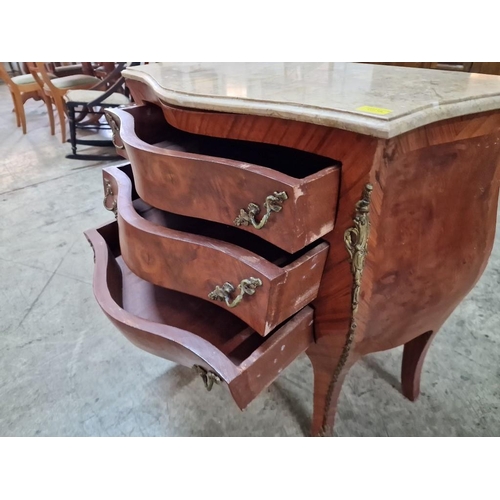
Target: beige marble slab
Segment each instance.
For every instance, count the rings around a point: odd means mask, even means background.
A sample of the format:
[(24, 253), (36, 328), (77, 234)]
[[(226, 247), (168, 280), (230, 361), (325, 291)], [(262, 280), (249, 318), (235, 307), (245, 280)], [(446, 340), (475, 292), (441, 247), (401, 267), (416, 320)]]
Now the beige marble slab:
[(146, 83), (153, 89), (160, 99), (170, 104), (190, 108), (278, 117), (334, 127), (383, 138), (389, 138), (427, 124), (449, 118), (486, 111), (500, 109), (500, 76), (354, 63), (157, 63), (131, 68), (123, 71), (124, 77)]

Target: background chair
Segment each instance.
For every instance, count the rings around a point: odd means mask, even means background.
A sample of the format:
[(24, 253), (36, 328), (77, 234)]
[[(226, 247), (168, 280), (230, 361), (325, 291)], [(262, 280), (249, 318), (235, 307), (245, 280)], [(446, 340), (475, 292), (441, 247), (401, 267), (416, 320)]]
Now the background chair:
[(51, 62), (46, 64), (47, 69), (57, 77), (67, 76), (77, 74), (86, 74), (92, 76), (96, 76), (102, 79), (115, 68), (115, 62), (81, 62), (77, 63), (73, 62), (70, 63), (66, 62)]
[(64, 96), (68, 90), (75, 89), (88, 89), (100, 83), (100, 79), (94, 76), (82, 74), (78, 74), (57, 78), (51, 78), (45, 67), (45, 63), (41, 62), (29, 63), (30, 70), (32, 75), (35, 79), (42, 87), (45, 94), (54, 104), (57, 110), (60, 122), (62, 143), (66, 142), (66, 132), (65, 109)]
[(54, 74), (57, 77), (61, 77), (73, 75), (78, 74), (88, 74), (92, 76), (95, 76), (92, 71), (89, 72), (85, 70), (86, 68), (83, 63), (51, 62), (46, 64), (46, 66), (50, 72)]
[[(86, 73), (84, 65), (86, 63), (77, 63), (55, 62), (46, 62), (45, 65), (49, 72), (56, 77), (60, 77), (67, 76), (75, 74), (79, 74)], [(29, 63), (24, 62), (22, 63), (23, 73), (30, 73), (29, 67)], [(87, 74), (93, 75), (93, 72)]]
[[(31, 74), (24, 74), (12, 77), (8, 73), (1, 62), (0, 64), (0, 77), (8, 86), (11, 94), (14, 106), (14, 110), (16, 117), (17, 127), (22, 126), (23, 134), (27, 134), (26, 118), (24, 110), (24, 104), (28, 99), (32, 98), (36, 100), (42, 100), (45, 102), (49, 116), (51, 135), (55, 134), (54, 125), (54, 117), (50, 100), (43, 91), (40, 85)], [(47, 79), (54, 78), (54, 75), (47, 73)]]
[(114, 147), (113, 141), (108, 139), (85, 139), (77, 138), (77, 130), (87, 129), (102, 130), (110, 130), (110, 126), (102, 122), (102, 118), (105, 113), (106, 108), (125, 106), (131, 104), (125, 85), (125, 81), (120, 72), (127, 66), (133, 66), (140, 63), (118, 63), (113, 71), (94, 88), (87, 90), (71, 90), (66, 93), (65, 98), (70, 127), (70, 141), (73, 152), (65, 157), (71, 159), (93, 160), (97, 161), (115, 159), (116, 155), (83, 154), (77, 152), (77, 145), (82, 145), (106, 147)]

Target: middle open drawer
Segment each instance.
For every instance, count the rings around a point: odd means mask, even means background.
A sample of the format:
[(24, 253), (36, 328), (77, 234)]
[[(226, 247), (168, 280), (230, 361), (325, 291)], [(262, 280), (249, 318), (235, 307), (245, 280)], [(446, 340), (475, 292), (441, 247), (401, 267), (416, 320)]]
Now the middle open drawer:
[(264, 336), (285, 320), (316, 298), (328, 250), (328, 244), (324, 242), (315, 243), (295, 254), (290, 254), (250, 234), (232, 227), (169, 213), (151, 207), (139, 199), (133, 200), (135, 193), (130, 166), (104, 168), (103, 173), (106, 197), (105, 204), (110, 207), (116, 206), (122, 256), (128, 267), (139, 277), (153, 284), (209, 300), (228, 310)]

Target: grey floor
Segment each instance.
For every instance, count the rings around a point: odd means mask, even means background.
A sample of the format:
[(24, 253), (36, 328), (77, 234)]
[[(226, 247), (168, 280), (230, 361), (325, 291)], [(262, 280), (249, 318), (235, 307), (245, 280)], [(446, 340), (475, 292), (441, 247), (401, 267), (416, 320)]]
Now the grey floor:
[[(308, 433), (312, 402), (312, 370), (305, 355), (298, 359), (243, 412), (239, 411), (224, 387), (216, 387), (208, 394), (192, 371), (148, 354), (134, 347), (111, 325), (94, 301), (91, 284), (93, 263), (92, 252), (82, 232), (113, 219), (102, 205), (101, 164), (66, 160), (69, 147), (50, 135), (44, 105), (33, 101), (26, 103), (28, 134), (23, 136), (15, 121), (7, 88), (0, 84), (0, 436), (301, 436)], [(480, 282), (450, 318), (434, 342), (424, 367), (421, 398), (414, 404), (404, 399), (399, 391), (400, 349), (368, 356), (352, 369), (342, 390), (335, 432), (340, 436), (500, 436), (500, 231), (489, 264)]]

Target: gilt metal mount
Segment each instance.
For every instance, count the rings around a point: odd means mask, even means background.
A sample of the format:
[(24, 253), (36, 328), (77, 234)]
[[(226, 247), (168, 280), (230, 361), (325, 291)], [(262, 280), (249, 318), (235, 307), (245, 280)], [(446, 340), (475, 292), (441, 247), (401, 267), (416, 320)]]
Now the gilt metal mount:
[(327, 411), (330, 406), (335, 387), (339, 377), (348, 359), (354, 340), (357, 326), (356, 321), (356, 313), (358, 309), (362, 276), (365, 265), (365, 261), (368, 251), (368, 243), (370, 228), (370, 211), (371, 195), (374, 187), (370, 184), (366, 184), (363, 190), (361, 199), (356, 203), (353, 221), (353, 226), (347, 229), (344, 234), (344, 238), (345, 246), (350, 258), (351, 271), (353, 278), (351, 293), (351, 315), (349, 328), (340, 358), (332, 374), (328, 389), (327, 389), (325, 410), (321, 435), (330, 435), (332, 429), (328, 427), (328, 415)]
[(371, 195), (373, 188), (372, 184), (367, 184), (364, 189), (362, 198), (356, 204), (355, 216), (353, 220), (354, 226), (346, 230), (344, 236), (345, 245), (350, 257), (351, 266), (351, 270), (353, 277), (352, 299), (351, 310), (353, 315), (357, 310), (359, 302), (359, 296), (362, 276), (364, 268), (365, 260), (368, 250), (368, 240), (370, 229), (369, 213), (370, 207)]

